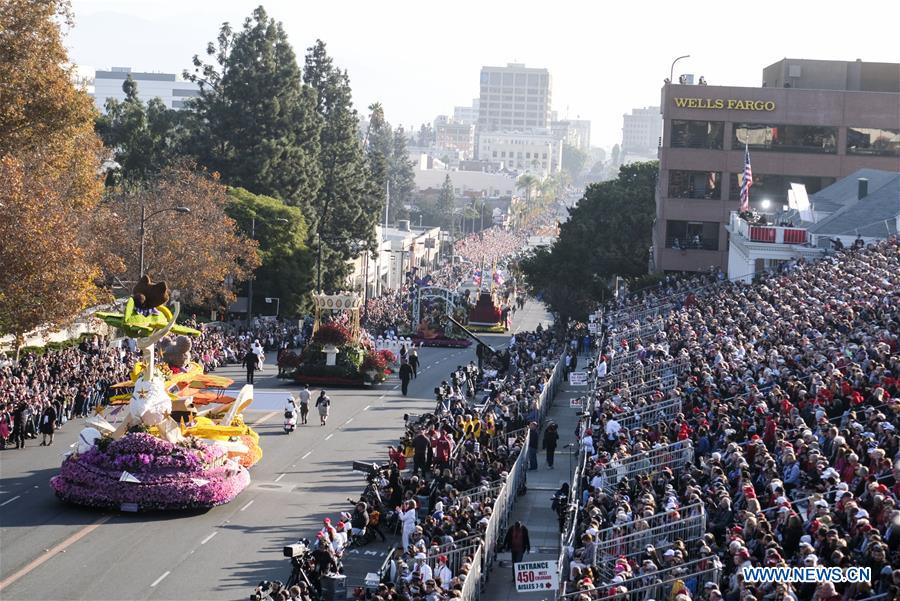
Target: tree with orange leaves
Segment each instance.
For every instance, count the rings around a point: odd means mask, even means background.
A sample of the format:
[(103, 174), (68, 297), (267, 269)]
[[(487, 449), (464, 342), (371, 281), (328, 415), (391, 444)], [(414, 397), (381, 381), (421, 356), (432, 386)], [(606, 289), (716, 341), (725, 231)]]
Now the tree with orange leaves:
[(68, 3), (49, 0), (4, 0), (0, 7), (0, 183), (0, 333), (21, 336), (38, 327), (62, 324), (98, 298), (99, 263), (102, 253), (86, 230), (94, 218), (92, 210), (103, 192), (100, 168), (103, 149), (94, 132), (94, 108), (87, 94), (73, 85), (67, 54), (61, 39), (61, 27), (72, 24)]

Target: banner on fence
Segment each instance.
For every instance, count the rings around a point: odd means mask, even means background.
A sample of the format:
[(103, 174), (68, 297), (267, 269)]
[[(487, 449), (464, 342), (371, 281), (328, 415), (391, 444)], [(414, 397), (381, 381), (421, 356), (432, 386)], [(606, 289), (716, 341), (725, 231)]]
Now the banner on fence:
[(583, 405), (583, 399), (580, 397), (574, 397), (576, 398), (571, 398), (569, 404), (570, 404), (570, 408), (574, 408), (581, 409)]
[(583, 371), (577, 372), (574, 371), (569, 373), (569, 385), (574, 386), (587, 386), (588, 382), (588, 376), (587, 372)]
[(556, 590), (559, 588), (559, 580), (556, 561), (533, 561), (529, 562), (515, 563), (515, 573), (516, 591), (520, 592)]

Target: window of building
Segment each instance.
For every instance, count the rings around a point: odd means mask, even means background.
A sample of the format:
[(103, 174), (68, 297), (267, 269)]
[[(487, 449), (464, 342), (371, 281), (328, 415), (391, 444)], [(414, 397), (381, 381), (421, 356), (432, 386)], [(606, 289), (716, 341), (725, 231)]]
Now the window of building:
[(847, 152), (851, 154), (860, 154), (890, 156), (900, 156), (900, 129), (859, 128), (855, 127), (848, 127), (847, 134)]
[(493, 159), (498, 157), (498, 153), (495, 149), (492, 154)]
[(526, 152), (525, 154), (525, 158), (528, 159), (532, 158), (531, 157), (531, 152)]
[(500, 155), (502, 159), (503, 158), (506, 158), (506, 151), (501, 151)]
[(698, 148), (719, 150), (723, 148), (724, 130), (724, 123), (713, 121), (699, 121), (671, 120), (671, 148)]
[(712, 172), (669, 170), (668, 198), (684, 198), (707, 199), (715, 200), (720, 199), (721, 181), (722, 176), (721, 172)]
[(672, 220), (666, 220), (666, 248), (718, 250), (719, 246), (719, 230), (720, 224), (716, 222), (703, 222)]
[(832, 154), (836, 153), (837, 127), (735, 123), (733, 131), (732, 147), (737, 149), (749, 144), (750, 150), (772, 150), (784, 152), (822, 153)]
[[(834, 183), (836, 178), (829, 177), (777, 175), (753, 173), (753, 182), (750, 191), (750, 204), (753, 209), (768, 212), (780, 212), (781, 206), (788, 204), (787, 194), (791, 183), (803, 184), (806, 188), (807, 193), (811, 195)], [(740, 181), (741, 173), (736, 173), (731, 178), (729, 196), (730, 200), (737, 202), (740, 198)], [(762, 205), (764, 200), (769, 200), (769, 209), (763, 209)]]

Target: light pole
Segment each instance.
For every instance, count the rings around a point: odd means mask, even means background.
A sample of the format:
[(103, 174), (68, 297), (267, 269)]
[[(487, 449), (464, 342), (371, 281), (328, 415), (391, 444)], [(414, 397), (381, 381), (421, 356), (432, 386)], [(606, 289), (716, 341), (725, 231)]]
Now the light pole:
[(276, 311), (275, 316), (277, 320), (277, 318), (279, 314), (280, 308), (280, 298), (278, 297), (267, 297), (266, 296), (265, 301), (267, 304), (271, 304), (274, 300), (276, 304)]
[[(248, 294), (247, 317), (247, 324), (250, 325), (252, 318), (253, 287), (253, 282), (255, 278), (255, 274), (251, 274), (248, 283)], [(251, 218), (251, 239), (255, 240), (256, 214), (254, 213)], [(285, 218), (275, 218), (274, 221), (285, 224), (289, 224), (289, 220)]]
[(670, 76), (669, 81), (671, 84), (674, 73), (674, 67), (677, 62), (681, 60), (686, 58), (690, 58), (690, 55), (684, 55), (676, 58), (672, 63), (670, 70)]
[(145, 244), (146, 222), (153, 217), (164, 212), (175, 212), (183, 214), (190, 213), (190, 208), (183, 206), (169, 207), (157, 210), (147, 215), (145, 205), (142, 200), (141, 205), (140, 228), (139, 274), (139, 278), (144, 277)]

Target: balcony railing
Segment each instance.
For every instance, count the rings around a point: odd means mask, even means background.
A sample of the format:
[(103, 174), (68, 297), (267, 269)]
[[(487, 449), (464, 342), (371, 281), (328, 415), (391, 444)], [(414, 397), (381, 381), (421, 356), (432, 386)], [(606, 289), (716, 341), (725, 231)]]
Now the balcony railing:
[(808, 232), (805, 228), (761, 225), (748, 223), (745, 219), (739, 216), (738, 212), (732, 211), (730, 215), (730, 223), (732, 231), (750, 241), (755, 242), (778, 244), (805, 245), (809, 240)]

